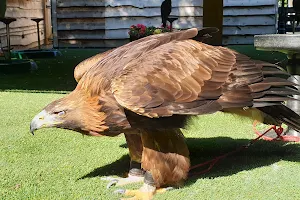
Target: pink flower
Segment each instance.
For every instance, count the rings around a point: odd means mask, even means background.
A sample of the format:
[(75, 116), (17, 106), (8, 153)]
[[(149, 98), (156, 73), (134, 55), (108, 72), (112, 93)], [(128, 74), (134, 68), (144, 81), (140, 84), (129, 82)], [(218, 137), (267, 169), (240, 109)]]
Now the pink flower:
[(140, 34), (145, 34), (145, 30), (140, 29), (139, 33), (140, 31)]
[(147, 28), (142, 24), (137, 24), (137, 28), (143, 29)]

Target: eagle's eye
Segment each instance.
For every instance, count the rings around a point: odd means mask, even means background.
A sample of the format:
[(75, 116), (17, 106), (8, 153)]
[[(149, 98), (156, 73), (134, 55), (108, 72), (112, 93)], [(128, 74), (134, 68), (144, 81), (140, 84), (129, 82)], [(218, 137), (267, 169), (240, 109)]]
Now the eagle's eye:
[(58, 111), (53, 113), (57, 115), (60, 117), (64, 116), (66, 113), (66, 111), (62, 110), (64, 111)]

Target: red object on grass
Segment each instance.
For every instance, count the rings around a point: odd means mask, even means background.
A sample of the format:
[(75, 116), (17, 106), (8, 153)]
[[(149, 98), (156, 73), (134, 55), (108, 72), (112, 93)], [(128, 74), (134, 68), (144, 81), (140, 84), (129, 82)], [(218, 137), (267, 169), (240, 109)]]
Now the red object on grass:
[[(284, 130), (281, 126), (279, 130), (274, 129), (274, 130), (277, 135), (277, 137), (266, 136), (265, 133), (262, 137), (262, 139), (266, 140), (267, 141), (276, 141), (293, 142), (300, 142), (300, 137), (289, 135), (284, 135)], [(258, 121), (254, 121), (253, 125), (253, 129), (256, 134), (260, 136), (261, 135), (263, 134), (259, 132), (256, 128), (256, 127), (259, 122)]]
[[(190, 176), (201, 175), (206, 173), (210, 171), (215, 164), (222, 159), (248, 148), (250, 146), (261, 138), (267, 140), (277, 140), (278, 138), (282, 140), (282, 134), (284, 129), (280, 126), (278, 127), (274, 125), (271, 126), (263, 133), (258, 132), (255, 127), (258, 122), (256, 120), (253, 124), (253, 127), (258, 135), (258, 137), (252, 140), (247, 144), (240, 147), (235, 150), (232, 151), (217, 157), (213, 159), (197, 165), (190, 167), (190, 170), (194, 170), (194, 169), (209, 165), (208, 168), (199, 172), (191, 173), (189, 174)], [(272, 130), (274, 130), (277, 136), (276, 138), (271, 138), (269, 139), (268, 137), (265, 139), (265, 135)]]

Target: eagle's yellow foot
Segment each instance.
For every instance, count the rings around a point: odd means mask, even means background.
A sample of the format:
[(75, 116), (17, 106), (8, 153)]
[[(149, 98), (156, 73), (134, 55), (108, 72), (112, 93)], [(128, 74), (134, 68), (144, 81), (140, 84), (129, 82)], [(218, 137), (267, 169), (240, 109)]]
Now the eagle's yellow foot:
[(124, 194), (122, 195), (130, 197), (128, 198), (123, 198), (120, 200), (151, 200), (156, 193), (163, 193), (174, 188), (171, 187), (158, 189), (157, 190), (155, 186), (152, 186), (148, 184), (144, 183), (142, 187), (138, 190), (131, 190), (119, 189), (114, 192), (115, 193)]
[(134, 176), (129, 174), (127, 178), (113, 177), (104, 177), (100, 179), (103, 180), (109, 181), (108, 185), (107, 183), (107, 188), (109, 188), (113, 186), (118, 186), (130, 184), (134, 183), (143, 182), (144, 178), (143, 176)]

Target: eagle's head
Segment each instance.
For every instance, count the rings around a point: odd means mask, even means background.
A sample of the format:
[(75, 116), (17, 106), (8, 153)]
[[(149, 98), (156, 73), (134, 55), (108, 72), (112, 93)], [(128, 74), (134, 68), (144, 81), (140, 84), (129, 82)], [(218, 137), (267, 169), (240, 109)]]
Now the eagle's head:
[(101, 112), (101, 106), (99, 102), (97, 97), (87, 97), (83, 94), (75, 90), (71, 93), (65, 97), (55, 101), (46, 106), (42, 111), (35, 116), (31, 122), (30, 126), (30, 130), (33, 135), (34, 131), (42, 128), (46, 128), (53, 127), (67, 129), (79, 132), (83, 134), (96, 136), (107, 130), (109, 127), (105, 125), (105, 121), (106, 115), (104, 112)]

